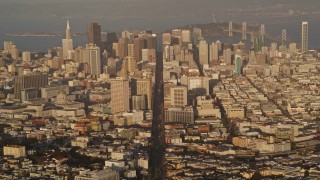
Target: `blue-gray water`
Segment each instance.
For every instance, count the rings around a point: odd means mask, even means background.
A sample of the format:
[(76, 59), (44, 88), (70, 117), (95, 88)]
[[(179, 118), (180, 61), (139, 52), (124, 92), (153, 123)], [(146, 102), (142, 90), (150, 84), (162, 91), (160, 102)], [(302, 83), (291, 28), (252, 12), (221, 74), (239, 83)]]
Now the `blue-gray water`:
[[(45, 51), (49, 48), (61, 46), (61, 37), (57, 36), (51, 37), (21, 37), (5, 36), (6, 33), (21, 32), (65, 32), (66, 23), (66, 19), (60, 18), (11, 18), (9, 19), (0, 17), (0, 41), (9, 40), (14, 41), (19, 49), (22, 51), (26, 50), (36, 52), (41, 52)], [(194, 22), (180, 17), (179, 19), (174, 18), (166, 20), (131, 19), (121, 19), (117, 20), (113, 19), (95, 19), (94, 21), (100, 23), (103, 31), (113, 31), (120, 32), (125, 29), (132, 30), (152, 29), (153, 31), (158, 33), (172, 28), (189, 24), (208, 23), (208, 19), (204, 20), (199, 19), (198, 21)], [(266, 31), (274, 37), (280, 37), (281, 33), (281, 29), (287, 29), (288, 39), (299, 44), (300, 40), (300, 26), (301, 22), (297, 20), (286, 23), (266, 25)], [(320, 32), (320, 20), (309, 21), (309, 45), (310, 49), (316, 49), (320, 48), (320, 37), (318, 32)], [(71, 30), (74, 32), (86, 32), (86, 27), (88, 23), (93, 22), (92, 19), (81, 18), (70, 18)], [(84, 45), (87, 41), (85, 36), (80, 37), (74, 37), (74, 43), (75, 47), (79, 45)], [(232, 39), (236, 42), (240, 39), (236, 37)], [(0, 48), (4, 47), (2, 42)], [(227, 38), (221, 38), (222, 41)]]

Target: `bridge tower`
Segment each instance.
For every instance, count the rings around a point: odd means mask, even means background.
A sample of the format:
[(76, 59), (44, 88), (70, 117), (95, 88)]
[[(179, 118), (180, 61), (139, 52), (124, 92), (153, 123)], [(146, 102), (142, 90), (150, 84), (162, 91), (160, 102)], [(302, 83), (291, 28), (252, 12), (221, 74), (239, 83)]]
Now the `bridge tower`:
[(281, 39), (282, 45), (285, 45), (287, 40), (287, 30), (286, 29), (282, 29), (282, 37), (281, 35), (282, 38)]
[(248, 23), (244, 22), (242, 24), (242, 40), (246, 40), (247, 38), (247, 24)]
[(217, 21), (216, 17), (212, 12), (212, 15), (213, 23), (217, 23)]
[(265, 25), (263, 24), (261, 24), (260, 28), (260, 32), (261, 36), (265, 36)]
[(232, 37), (233, 35), (233, 24), (231, 20), (229, 23), (229, 37)]
[(252, 32), (250, 34), (250, 49), (254, 49), (254, 44), (255, 34), (256, 33)]

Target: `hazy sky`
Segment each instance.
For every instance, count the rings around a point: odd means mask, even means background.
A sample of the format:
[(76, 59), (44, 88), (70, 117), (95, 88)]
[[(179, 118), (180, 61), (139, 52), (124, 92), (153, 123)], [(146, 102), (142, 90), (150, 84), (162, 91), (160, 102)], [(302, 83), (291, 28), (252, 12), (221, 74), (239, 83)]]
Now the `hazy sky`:
[(0, 12), (1, 18), (10, 17), (31, 17), (35, 18), (40, 17), (60, 17), (64, 16), (81, 17), (98, 17), (119, 18), (123, 17), (144, 18), (153, 18), (177, 16), (196, 17), (203, 17), (211, 14), (212, 13), (223, 16), (225, 14), (231, 12), (237, 13), (237, 11), (252, 10), (259, 8), (265, 8), (270, 10), (285, 7), (282, 11), (286, 11), (290, 8), (296, 10), (317, 10), (320, 4), (320, 0), (0, 0)]
[[(34, 43), (22, 44), (26, 41), (17, 38), (4, 36), (6, 33), (19, 32), (64, 32), (66, 25), (66, 18), (70, 19), (71, 28), (72, 32), (85, 32), (87, 24), (93, 22), (101, 23), (103, 31), (114, 31), (119, 32), (125, 29), (132, 30), (138, 30), (151, 29), (155, 32), (162, 32), (170, 29), (187, 25), (196, 24), (213, 23), (212, 13), (216, 16), (218, 22), (223, 22), (232, 21), (236, 23), (244, 22), (262, 24), (266, 24), (267, 31), (274, 32), (275, 36), (279, 35), (282, 28), (288, 28), (288, 34), (294, 37), (299, 41), (298, 37), (300, 33), (300, 21), (305, 20), (311, 21), (309, 29), (319, 33), (320, 27), (320, 0), (0, 0), (0, 41), (4, 39), (16, 41), (22, 47), (30, 48), (27, 46)], [(318, 48), (320, 45), (318, 40), (314, 43)], [(294, 13), (289, 16), (289, 10)], [(50, 46), (58, 44), (53, 42)]]
[[(69, 18), (74, 30), (79, 31), (83, 31), (86, 24), (90, 22), (97, 22), (103, 25), (103, 30), (117, 31), (126, 28), (130, 29), (137, 28), (149, 28), (161, 31), (177, 26), (182, 26), (190, 24), (207, 23), (212, 23), (212, 13), (216, 16), (218, 22), (227, 21), (231, 21), (240, 23), (244, 21), (251, 23), (263, 23), (265, 24), (278, 23), (315, 19), (320, 19), (320, 14), (319, 10), (320, 4), (320, 0), (0, 0), (0, 28), (0, 32), (10, 30), (11, 23), (21, 24), (14, 27), (18, 31), (24, 29), (34, 31), (33, 27), (43, 23), (52, 23), (52, 30), (63, 29), (65, 18)], [(287, 16), (289, 10), (293, 10), (296, 16)], [(43, 27), (46, 32), (48, 27)], [(7, 30), (2, 28), (8, 28)]]

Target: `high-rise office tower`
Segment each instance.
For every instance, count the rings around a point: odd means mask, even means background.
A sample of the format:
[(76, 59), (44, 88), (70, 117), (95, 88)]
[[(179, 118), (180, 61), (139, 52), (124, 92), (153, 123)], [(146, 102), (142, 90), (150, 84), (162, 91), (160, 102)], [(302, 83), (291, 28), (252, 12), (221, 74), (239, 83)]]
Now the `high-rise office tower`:
[(121, 77), (125, 79), (128, 79), (129, 75), (128, 77), (128, 65), (127, 58), (125, 58), (122, 60), (121, 69), (120, 71), (119, 71), (117, 76)]
[(123, 58), (127, 56), (128, 52), (128, 39), (126, 38), (120, 38), (118, 42), (118, 54), (119, 58)]
[(101, 73), (101, 61), (100, 52), (100, 48), (94, 44), (87, 44), (87, 48), (89, 51), (89, 63), (90, 71), (91, 75), (93, 75), (97, 78), (99, 78)]
[(105, 47), (108, 52), (112, 52), (112, 46), (114, 42), (115, 44), (118, 40), (117, 36), (115, 32), (107, 32), (106, 37)]
[(235, 58), (235, 75), (239, 75), (238, 76), (242, 74), (242, 59), (240, 55), (236, 55)]
[(207, 42), (203, 39), (201, 41), (200, 39), (199, 46), (199, 58), (200, 64), (204, 64), (202, 65), (208, 64), (208, 46)]
[(12, 46), (12, 50), (11, 48), (9, 52), (11, 54), (11, 58), (14, 60), (18, 60), (19, 56), (19, 50), (14, 43)]
[(223, 45), (219, 40), (214, 43), (218, 46), (218, 50), (219, 52), (222, 51), (222, 47)]
[(175, 87), (171, 87), (170, 92), (170, 105), (172, 106), (181, 107), (186, 106), (188, 101), (187, 100), (187, 94), (188, 90), (186, 86), (173, 86)]
[(232, 63), (232, 59), (231, 61), (232, 54), (230, 53), (232, 53), (230, 48), (229, 48), (223, 51), (223, 58), (224, 62), (228, 65), (231, 65)]
[(126, 79), (122, 78), (118, 78), (116, 79), (112, 79), (111, 82), (111, 109), (113, 114), (115, 114), (121, 112), (128, 111), (130, 110), (129, 101), (129, 81)]
[(289, 46), (289, 53), (292, 54), (296, 54), (297, 52), (297, 44), (295, 43), (290, 43)]
[(164, 61), (170, 61), (170, 47), (171, 46), (167, 45), (163, 47), (163, 57)]
[(213, 61), (217, 61), (219, 59), (219, 55), (218, 44), (213, 42), (212, 43), (210, 46), (210, 59), (208, 60)]
[(156, 60), (156, 53), (155, 49), (142, 49), (142, 60), (151, 62), (155, 62)]
[(146, 95), (147, 99), (147, 105), (148, 109), (152, 109), (152, 82), (151, 78), (145, 78), (143, 79), (132, 79), (132, 94), (135, 95)]
[(130, 43), (129, 45), (128, 43), (128, 56), (130, 56), (134, 57), (134, 44)]
[(181, 29), (173, 29), (171, 33), (173, 37), (181, 37), (182, 32)]
[(65, 39), (62, 39), (62, 43), (63, 57), (65, 59), (70, 59), (71, 57), (71, 53), (73, 49), (73, 41), (71, 36), (71, 32), (69, 22), (67, 19), (66, 37)]
[(87, 35), (89, 45), (91, 43), (95, 44), (101, 48), (101, 25), (97, 23), (90, 23), (87, 28), (87, 32), (88, 33)]
[(25, 62), (30, 62), (31, 58), (31, 52), (27, 51), (23, 51), (25, 52), (22, 52), (22, 60)]
[(125, 30), (121, 33), (121, 38), (126, 38), (130, 39), (131, 37), (131, 33), (129, 31)]
[(132, 109), (135, 110), (145, 110), (146, 108), (146, 95), (133, 95), (132, 98)]
[(183, 43), (187, 43), (191, 42), (191, 34), (190, 30), (182, 30), (181, 33), (181, 39)]
[(303, 53), (308, 51), (308, 23), (307, 21), (303, 21), (302, 23), (301, 30), (301, 52)]
[(22, 89), (33, 88), (39, 88), (48, 85), (48, 78), (47, 74), (43, 74), (39, 72), (35, 72), (25, 75), (15, 76), (14, 79), (14, 95), (16, 99), (21, 99), (21, 91)]
[(198, 45), (199, 41), (202, 37), (201, 29), (199, 28), (193, 28), (193, 44), (194, 44)]
[(4, 49), (3, 50), (7, 52), (9, 52), (12, 48), (14, 44), (12, 41), (4, 41), (3, 43), (3, 47)]
[(128, 56), (124, 59), (126, 59), (127, 67), (127, 71), (130, 73), (136, 72), (137, 68), (136, 67), (136, 62), (134, 58), (135, 57), (129, 56)]
[(115, 57), (119, 57), (119, 44), (117, 43), (113, 43), (112, 46), (112, 56)]
[(147, 38), (147, 49), (157, 49), (157, 43), (156, 36), (154, 35), (150, 36)]
[(257, 52), (261, 51), (263, 46), (265, 45), (265, 36), (256, 36), (254, 39), (254, 51)]
[(170, 33), (163, 33), (162, 36), (162, 43), (164, 46), (172, 44), (171, 43), (172, 37)]
[(133, 41), (134, 47), (134, 57), (137, 62), (140, 61), (141, 61), (142, 57), (142, 50), (144, 47), (144, 39), (139, 37), (137, 39), (136, 37)]
[(10, 54), (12, 59), (14, 60), (18, 60), (19, 56), (19, 50), (16, 46), (12, 41), (4, 41), (4, 51)]
[(85, 63), (89, 64), (89, 49), (85, 47), (79, 47), (75, 49), (75, 61), (81, 63)]

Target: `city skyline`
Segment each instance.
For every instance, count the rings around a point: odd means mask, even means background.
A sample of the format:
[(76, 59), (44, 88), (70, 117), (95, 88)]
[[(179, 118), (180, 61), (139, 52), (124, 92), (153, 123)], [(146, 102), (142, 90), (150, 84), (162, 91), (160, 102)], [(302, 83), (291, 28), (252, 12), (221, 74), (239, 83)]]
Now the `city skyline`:
[[(32, 38), (14, 37), (3, 35), (8, 33), (39, 32), (62, 32), (65, 27), (64, 22), (67, 17), (72, 23), (73, 32), (86, 32), (86, 27), (89, 23), (94, 22), (100, 23), (102, 27), (102, 31), (119, 32), (125, 29), (134, 30), (152, 29), (159, 33), (166, 31), (172, 28), (198, 23), (205, 24), (213, 22), (213, 14), (217, 22), (225, 22), (232, 21), (236, 23), (241, 23), (245, 20), (248, 24), (257, 23), (261, 23), (266, 24), (268, 31), (275, 36), (278, 36), (281, 28), (290, 29), (304, 20), (310, 21), (310, 35), (317, 37), (315, 33), (319, 31), (319, 14), (317, 9), (310, 4), (317, 4), (318, 2), (313, 0), (309, 0), (307, 4), (300, 1), (291, 1), (285, 0), (279, 1), (245, 0), (240, 3), (237, 1), (231, 1), (213, 0), (215, 1), (202, 0), (197, 3), (201, 8), (192, 8), (193, 2), (189, 0), (185, 1), (178, 0), (170, 1), (170, 6), (166, 6), (167, 0), (144, 1), (138, 0), (114, 1), (103, 1), (99, 0), (93, 1), (83, 0), (76, 3), (73, 0), (60, 2), (56, 1), (44, 1), (32, 0), (27, 2), (2, 0), (0, 10), (0, 23), (7, 25), (0, 28), (0, 39), (5, 40), (11, 40), (25, 50), (34, 51), (44, 51), (43, 46), (27, 49), (27, 41), (36, 42), (36, 41), (47, 42), (46, 49), (53, 46), (57, 46), (57, 38)], [(312, 48), (320, 48), (319, 38), (313, 38), (310, 42)], [(85, 38), (74, 38), (74, 44), (79, 45), (84, 44)], [(293, 32), (288, 30), (288, 36), (295, 37), (298, 32)], [(126, 10), (130, 7), (131, 11)]]
[(306, 3), (299, 0), (200, 0), (196, 2), (192, 0), (67, 0), (48, 1), (32, 0), (28, 2), (15, 0), (0, 0), (0, 25), (0, 41), (4, 45), (0, 49), (0, 179), (73, 179), (77, 180), (164, 179), (281, 179), (318, 179), (320, 175), (320, 38), (317, 33), (320, 28), (318, 1), (310, 0)]

